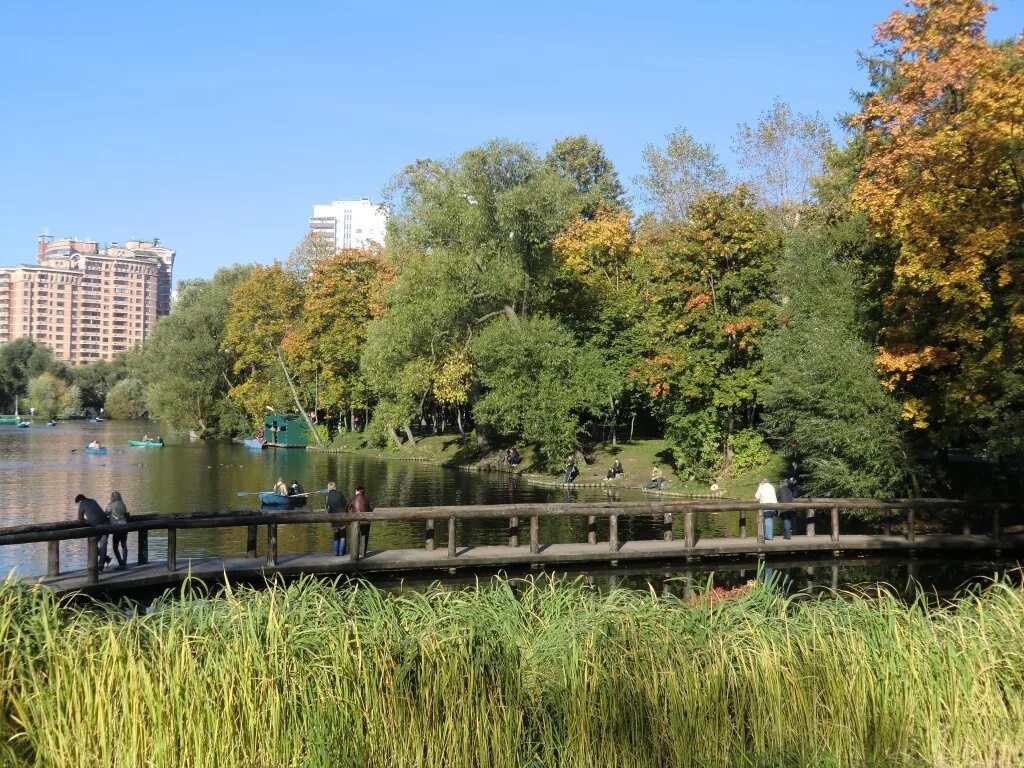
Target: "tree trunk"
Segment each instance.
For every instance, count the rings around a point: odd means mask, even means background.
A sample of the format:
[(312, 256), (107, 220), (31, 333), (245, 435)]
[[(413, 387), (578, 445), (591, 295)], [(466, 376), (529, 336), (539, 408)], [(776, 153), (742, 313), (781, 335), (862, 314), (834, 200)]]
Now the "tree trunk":
[(633, 442), (635, 421), (635, 413), (631, 415), (630, 425), (629, 442), (631, 443)]
[(389, 435), (397, 446), (401, 446), (403, 442), (395, 430), (394, 427), (389, 425), (387, 431)]
[(465, 431), (462, 419), (462, 413), (461, 408), (456, 408), (456, 417), (457, 425), (459, 432), (460, 436), (465, 436)]
[(415, 444), (415, 439), (411, 430), (409, 423), (406, 423), (403, 428), (406, 435), (408, 439), (408, 444)]

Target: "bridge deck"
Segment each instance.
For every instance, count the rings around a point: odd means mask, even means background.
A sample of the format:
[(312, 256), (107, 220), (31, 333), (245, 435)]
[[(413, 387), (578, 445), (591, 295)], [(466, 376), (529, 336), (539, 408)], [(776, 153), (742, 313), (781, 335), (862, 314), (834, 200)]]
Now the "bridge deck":
[(212, 581), (222, 579), (225, 573), (232, 579), (257, 579), (274, 575), (325, 574), (345, 574), (509, 567), (535, 565), (576, 565), (614, 561), (664, 561), (752, 555), (783, 555), (788, 557), (805, 553), (939, 551), (1013, 549), (1024, 548), (1024, 535), (1004, 535), (998, 544), (988, 535), (919, 534), (912, 543), (902, 536), (844, 534), (838, 541), (826, 536), (795, 536), (789, 540), (779, 537), (760, 545), (755, 538), (717, 538), (699, 539), (692, 548), (681, 541), (638, 540), (621, 543), (614, 552), (607, 542), (550, 544), (541, 545), (537, 553), (531, 553), (529, 546), (486, 545), (459, 548), (455, 557), (450, 557), (446, 549), (371, 550), (354, 564), (348, 556), (337, 557), (330, 554), (280, 554), (276, 566), (267, 565), (265, 558), (238, 557), (187, 559), (178, 558), (173, 572), (164, 561), (132, 566), (126, 571), (108, 571), (100, 575), (98, 584), (88, 584), (86, 570), (66, 572), (54, 577), (42, 577), (39, 582), (60, 593), (82, 590), (88, 592), (173, 586), (190, 575)]

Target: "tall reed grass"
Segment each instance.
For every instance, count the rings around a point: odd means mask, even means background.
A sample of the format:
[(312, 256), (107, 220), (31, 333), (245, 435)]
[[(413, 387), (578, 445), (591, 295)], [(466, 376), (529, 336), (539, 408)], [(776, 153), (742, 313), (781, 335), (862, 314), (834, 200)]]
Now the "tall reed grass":
[(1024, 592), (1000, 583), (939, 608), (890, 596), (795, 600), (760, 586), (734, 600), (685, 602), (638, 591), (595, 592), (581, 583), (541, 581), (516, 585), (501, 582), (475, 589), (385, 593), (367, 585), (340, 586), (309, 580), (262, 590), (238, 589), (208, 600), (189, 592), (161, 600), (151, 614), (134, 615), (119, 607), (63, 605), (45, 592), (8, 583), (0, 587), (0, 763), (7, 766), (153, 766), (265, 768), (292, 766), (842, 766), (1016, 766), (1024, 763)]

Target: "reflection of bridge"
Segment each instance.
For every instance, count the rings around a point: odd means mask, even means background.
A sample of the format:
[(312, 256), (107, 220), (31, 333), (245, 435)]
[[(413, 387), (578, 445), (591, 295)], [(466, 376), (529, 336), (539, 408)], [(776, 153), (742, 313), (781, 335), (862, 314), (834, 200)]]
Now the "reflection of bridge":
[[(793, 556), (801, 554), (884, 553), (1024, 549), (1024, 535), (1004, 531), (1002, 516), (1017, 508), (1010, 503), (981, 503), (938, 499), (896, 500), (842, 499), (811, 499), (778, 506), (734, 501), (531, 504), (380, 508), (360, 516), (330, 515), (324, 512), (256, 512), (251, 510), (177, 515), (139, 515), (125, 526), (89, 527), (75, 521), (0, 528), (0, 545), (48, 543), (48, 574), (39, 581), (61, 593), (74, 590), (113, 591), (174, 585), (189, 576), (211, 581), (224, 579), (257, 579), (274, 575), (333, 574), (543, 566), (552, 567), (599, 563), (693, 561), (712, 558)], [(278, 555), (278, 526), (313, 523), (346, 525), (348, 542), (355, 542), (359, 521), (404, 521), (424, 524), (423, 548), (356, 552), (340, 557), (327, 554)], [(247, 527), (247, 552), (241, 556), (179, 560), (176, 554), (177, 530), (212, 528)], [(99, 533), (138, 532), (137, 564), (124, 571), (98, 574), (95, 565)], [(539, 535), (540, 518), (587, 518), (587, 542), (541, 543)], [(508, 544), (481, 545), (459, 540), (459, 521), (508, 519)], [(790, 512), (806, 521), (806, 532), (787, 541), (780, 536), (767, 542), (764, 537), (764, 509)], [(694, 530), (697, 513), (739, 516), (738, 537), (698, 538)], [(619, 520), (625, 517), (653, 517), (661, 522), (661, 539), (620, 541)], [(60, 573), (60, 541), (88, 539), (87, 570)], [(872, 511), (879, 519), (876, 533), (841, 533), (841, 519), (857, 511)], [(149, 531), (166, 530), (167, 561), (149, 563)], [(260, 526), (266, 529), (266, 558), (257, 560), (257, 544)], [(597, 519), (607, 518), (608, 539), (598, 542)], [(447, 529), (443, 548), (434, 546), (436, 528)], [(747, 536), (748, 514), (756, 524), (756, 535)]]

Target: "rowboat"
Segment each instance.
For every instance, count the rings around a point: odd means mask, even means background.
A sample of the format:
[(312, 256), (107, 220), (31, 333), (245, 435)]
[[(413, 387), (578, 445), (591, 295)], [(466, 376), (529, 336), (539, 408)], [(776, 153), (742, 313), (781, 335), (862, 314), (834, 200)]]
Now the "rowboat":
[(51, 420), (47, 422), (47, 426), (56, 426), (57, 424), (58, 423), (54, 420)]
[(164, 443), (161, 441), (151, 441), (129, 440), (128, 445), (132, 447), (141, 447), (160, 448), (164, 447)]
[(27, 428), (31, 426), (31, 422), (25, 421), (21, 421), (16, 425), (20, 428)]
[(106, 455), (109, 449), (105, 448), (97, 448), (85, 447), (85, 452), (92, 455)]
[(0, 418), (0, 425), (16, 425), (20, 423), (21, 419), (16, 416), (5, 416)]
[(243, 441), (243, 445), (248, 448), (261, 450), (267, 446), (264, 441), (258, 438), (249, 438), (244, 440)]
[(271, 492), (259, 492), (259, 498), (262, 506), (273, 507), (282, 507), (289, 508), (306, 505), (306, 496), (301, 496), (291, 497)]

